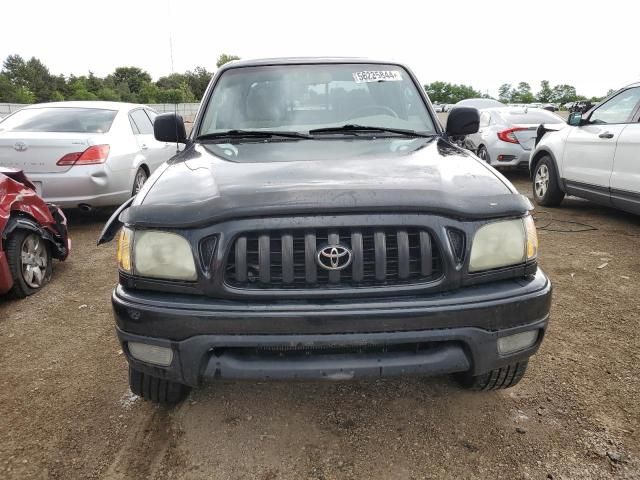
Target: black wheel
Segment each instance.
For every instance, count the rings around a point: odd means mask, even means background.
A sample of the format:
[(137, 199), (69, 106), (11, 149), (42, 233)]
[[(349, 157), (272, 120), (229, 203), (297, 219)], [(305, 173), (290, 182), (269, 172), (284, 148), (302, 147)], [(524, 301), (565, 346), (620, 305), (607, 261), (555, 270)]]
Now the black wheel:
[(492, 370), (482, 375), (474, 376), (467, 373), (456, 374), (456, 379), (462, 387), (469, 390), (478, 391), (485, 391), (509, 388), (516, 385), (523, 377), (527, 368), (528, 360), (511, 364), (501, 368)]
[(52, 274), (52, 265), (51, 246), (38, 233), (28, 230), (17, 229), (6, 239), (5, 249), (10, 270), (14, 284), (8, 295), (18, 298), (23, 298), (36, 292), (49, 282)]
[(550, 156), (544, 155), (536, 165), (533, 175), (533, 189), (534, 199), (537, 204), (544, 206), (556, 206), (560, 204), (565, 195), (558, 185), (558, 179), (554, 164)]
[(134, 196), (140, 191), (147, 180), (148, 176), (147, 171), (143, 167), (139, 167), (137, 171), (135, 176), (132, 191), (132, 196)]
[(478, 149), (477, 154), (478, 158), (479, 158), (488, 164), (490, 164), (490, 160), (488, 152), (485, 146), (481, 145)]
[(131, 391), (135, 394), (139, 396), (155, 403), (168, 404), (176, 404), (183, 400), (189, 393), (189, 387), (180, 383), (154, 377), (133, 368), (129, 365), (129, 382)]

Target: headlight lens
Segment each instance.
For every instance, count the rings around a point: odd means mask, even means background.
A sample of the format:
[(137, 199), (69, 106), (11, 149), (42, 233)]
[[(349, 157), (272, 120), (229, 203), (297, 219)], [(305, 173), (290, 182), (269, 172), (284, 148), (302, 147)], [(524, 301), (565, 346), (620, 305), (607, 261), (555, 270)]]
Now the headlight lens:
[(186, 238), (174, 233), (147, 230), (135, 232), (134, 251), (134, 268), (137, 275), (156, 278), (178, 280), (196, 280), (197, 276), (191, 246)]
[(538, 241), (537, 232), (533, 218), (530, 214), (524, 218), (524, 222), (526, 231), (527, 239), (527, 261), (532, 260), (537, 257), (538, 249)]
[(120, 231), (117, 242), (117, 259), (119, 268), (123, 271), (130, 273), (132, 272), (131, 253), (131, 249), (132, 231), (124, 226)]
[(474, 236), (469, 267), (469, 272), (475, 272), (503, 267), (523, 263), (536, 257), (538, 246), (535, 226), (530, 215), (520, 219), (495, 222), (481, 227)]

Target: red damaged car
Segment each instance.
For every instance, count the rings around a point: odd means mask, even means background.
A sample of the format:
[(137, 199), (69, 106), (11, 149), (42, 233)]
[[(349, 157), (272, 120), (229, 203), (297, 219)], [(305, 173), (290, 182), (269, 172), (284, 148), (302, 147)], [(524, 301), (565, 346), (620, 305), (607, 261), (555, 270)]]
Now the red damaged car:
[(16, 298), (23, 298), (38, 291), (50, 280), (52, 273), (52, 259), (65, 260), (70, 250), (70, 240), (68, 236), (67, 221), (62, 211), (54, 205), (45, 203), (37, 194), (35, 188), (22, 171), (0, 167), (0, 268), (0, 295), (7, 293)]

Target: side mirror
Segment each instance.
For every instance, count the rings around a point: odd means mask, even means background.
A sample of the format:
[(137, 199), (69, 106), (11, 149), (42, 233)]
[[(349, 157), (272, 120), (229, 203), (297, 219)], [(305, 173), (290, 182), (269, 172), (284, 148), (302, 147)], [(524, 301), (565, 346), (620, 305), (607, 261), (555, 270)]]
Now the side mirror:
[(476, 108), (468, 107), (457, 107), (450, 110), (446, 126), (446, 132), (448, 136), (462, 136), (477, 133), (479, 129), (479, 112)]
[(583, 125), (582, 114), (582, 112), (576, 111), (571, 113), (570, 114), (567, 123), (572, 126), (579, 126)]
[(174, 113), (165, 113), (157, 116), (154, 123), (154, 135), (157, 140), (172, 143), (187, 143), (187, 137), (183, 117)]

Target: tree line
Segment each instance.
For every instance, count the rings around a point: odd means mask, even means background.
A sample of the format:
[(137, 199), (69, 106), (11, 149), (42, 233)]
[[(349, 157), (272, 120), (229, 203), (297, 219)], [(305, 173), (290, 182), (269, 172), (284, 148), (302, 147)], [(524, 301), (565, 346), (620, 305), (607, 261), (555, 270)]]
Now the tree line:
[[(119, 67), (105, 77), (99, 77), (90, 72), (86, 75), (53, 75), (42, 61), (34, 57), (26, 60), (19, 55), (10, 55), (4, 60), (0, 74), (0, 103), (34, 103), (69, 100), (102, 100), (149, 104), (156, 103), (182, 103), (197, 102), (202, 97), (212, 75), (206, 68), (199, 66), (184, 73), (174, 73), (161, 77), (154, 82), (150, 74), (142, 69), (134, 66)], [(240, 59), (235, 55), (221, 54), (216, 62), (217, 68), (230, 61)]]
[[(131, 66), (118, 67), (106, 77), (99, 77), (90, 72), (86, 75), (53, 75), (44, 63), (34, 57), (26, 60), (19, 55), (10, 55), (4, 60), (0, 74), (0, 103), (34, 103), (69, 100), (102, 100), (149, 104), (156, 103), (186, 103), (200, 101), (213, 74), (204, 67), (198, 66), (183, 73), (173, 73), (153, 81), (151, 75), (139, 67)], [(575, 87), (565, 84), (551, 86), (549, 81), (543, 80), (537, 93), (533, 93), (530, 85), (523, 81), (514, 86), (506, 83), (498, 88), (498, 100), (507, 103), (530, 103), (534, 102), (563, 104), (580, 100), (600, 101), (599, 97), (587, 98), (577, 94)], [(423, 86), (434, 103), (453, 104), (467, 98), (493, 98), (467, 85), (436, 81)], [(217, 58), (216, 67), (240, 58), (234, 55), (222, 54)]]
[[(587, 100), (594, 102), (600, 101), (603, 97), (594, 97), (590, 98), (577, 94), (575, 86), (564, 84), (551, 86), (549, 81), (543, 80), (540, 84), (540, 90), (534, 94), (530, 85), (526, 82), (520, 82), (515, 87), (511, 84), (505, 83), (498, 88), (498, 100), (504, 103), (521, 103), (526, 104), (534, 102), (563, 104), (576, 101)], [(486, 94), (476, 90), (472, 86), (455, 84), (439, 81), (423, 85), (433, 103), (454, 104), (461, 100), (469, 98), (494, 98)], [(615, 91), (610, 89), (607, 96)]]

